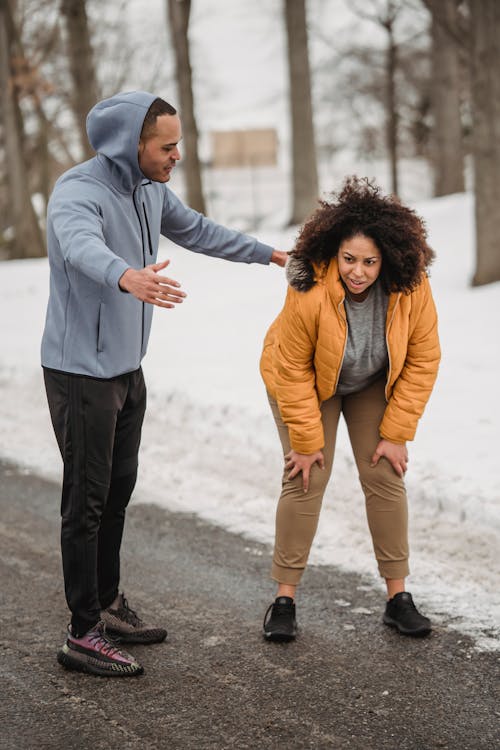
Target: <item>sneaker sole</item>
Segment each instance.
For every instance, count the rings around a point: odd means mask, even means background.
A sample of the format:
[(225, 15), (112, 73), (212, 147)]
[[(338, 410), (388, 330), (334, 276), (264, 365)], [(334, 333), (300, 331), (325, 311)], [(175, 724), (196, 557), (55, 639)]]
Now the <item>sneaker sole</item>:
[(432, 627), (425, 627), (417, 630), (413, 630), (406, 628), (396, 621), (384, 615), (383, 622), (390, 627), (397, 629), (400, 633), (407, 636), (420, 637), (424, 637), (428, 635), (431, 631)]
[(282, 633), (277, 632), (271, 633), (267, 633), (264, 631), (263, 635), (266, 640), (274, 642), (289, 642), (295, 640), (297, 634), (291, 634), (293, 635)]
[(143, 667), (139, 665), (129, 671), (122, 669), (115, 670), (102, 668), (90, 663), (84, 659), (75, 658), (61, 650), (57, 655), (57, 659), (58, 663), (68, 670), (87, 673), (95, 676), (110, 677), (133, 677), (141, 675), (144, 671)]
[(167, 631), (161, 631), (153, 633), (133, 633), (135, 632), (126, 633), (114, 630), (107, 626), (106, 631), (114, 641), (122, 643), (151, 644), (164, 642), (167, 636)]

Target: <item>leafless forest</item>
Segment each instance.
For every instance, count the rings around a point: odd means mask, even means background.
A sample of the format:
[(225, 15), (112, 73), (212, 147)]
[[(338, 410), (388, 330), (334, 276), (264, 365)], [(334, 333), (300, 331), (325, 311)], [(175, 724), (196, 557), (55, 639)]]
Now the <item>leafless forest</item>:
[[(402, 158), (425, 158), (432, 170), (435, 197), (465, 190), (466, 165), (470, 163), (476, 210), (476, 267), (472, 284), (479, 285), (500, 280), (500, 22), (500, 2), (493, 0), (351, 0), (352, 17), (374, 28), (374, 37), (329, 33), (316, 20), (318, 5), (341, 5), (343, 0), (274, 0), (269, 4), (286, 40), (287, 89), (290, 123), (289, 224), (301, 223), (319, 198), (318, 173), (321, 161), (339, 146), (333, 125), (341, 119), (352, 122), (349, 147), (358, 153), (375, 154), (389, 162), (392, 192), (399, 193)], [(45, 255), (44, 216), (47, 201), (56, 178), (74, 163), (92, 156), (85, 132), (85, 116), (96, 101), (126, 88), (138, 43), (127, 23), (123, 0), (0, 0), (0, 259), (39, 257)], [(176, 92), (175, 104), (183, 119), (183, 169), (187, 203), (206, 213), (205, 177), (212, 164), (200, 155), (198, 140), (207, 127), (197, 114), (196, 56), (192, 54), (193, 9), (204, 0), (164, 0), (164, 30), (156, 49), (149, 49), (148, 65), (141, 64), (142, 87), (151, 91), (153, 84)], [(319, 44), (327, 51), (319, 65), (312, 62), (311, 46)], [(249, 16), (262, 10), (258, 3), (242, 0)], [(210, 1), (213, 14), (218, 4)]]

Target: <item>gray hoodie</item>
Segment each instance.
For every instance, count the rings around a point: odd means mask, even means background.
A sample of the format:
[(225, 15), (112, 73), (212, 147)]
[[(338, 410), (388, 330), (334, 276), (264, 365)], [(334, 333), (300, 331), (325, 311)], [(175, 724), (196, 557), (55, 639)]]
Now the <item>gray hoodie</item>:
[(138, 144), (145, 115), (156, 96), (146, 92), (130, 92), (117, 95), (97, 104), (87, 116), (87, 130), (90, 143), (97, 153), (95, 157), (69, 170), (58, 179), (49, 203), (47, 222), (48, 253), (50, 268), (50, 292), (41, 350), (42, 366), (65, 372), (107, 378), (136, 370), (146, 352), (151, 325), (153, 307), (120, 290), (118, 280), (129, 267), (137, 269), (156, 262), (160, 233), (188, 250), (234, 261), (269, 264), (272, 248), (246, 235), (224, 228), (184, 205), (165, 184), (149, 181), (141, 172), (138, 161)]

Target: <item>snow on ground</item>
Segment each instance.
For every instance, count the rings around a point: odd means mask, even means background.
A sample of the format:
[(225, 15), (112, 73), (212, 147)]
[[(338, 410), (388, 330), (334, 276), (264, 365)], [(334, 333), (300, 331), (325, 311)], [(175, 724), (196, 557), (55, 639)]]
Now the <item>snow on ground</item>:
[[(267, 327), (282, 306), (285, 289), (284, 274), (278, 267), (249, 266), (205, 258), (163, 242), (159, 257), (172, 259), (169, 274), (181, 281), (189, 297), (176, 310), (156, 310), (149, 350), (143, 365), (149, 388), (148, 412), (144, 427), (140, 474), (134, 502), (154, 502), (167, 508), (194, 513), (250, 538), (272, 544), (275, 506), (279, 491), (281, 471), (280, 448), (258, 369), (261, 344)], [(496, 383), (500, 366), (500, 347), (497, 326), (500, 298), (500, 284), (473, 289), (468, 286), (473, 266), (473, 207), (470, 195), (457, 195), (417, 204), (427, 221), (431, 243), (438, 253), (431, 279), (439, 313), (443, 355), (439, 379), (410, 451), (410, 469), (407, 477), (410, 505), (412, 572), (408, 585), (423, 609), (437, 621), (475, 636), (478, 649), (500, 648), (500, 564), (499, 560), (500, 496), (498, 451), (500, 414)], [(0, 455), (59, 481), (62, 468), (46, 407), (39, 358), (39, 343), (44, 321), (48, 282), (48, 265), (45, 259), (0, 264), (0, 308), (2, 355), (0, 363)], [(380, 588), (359, 488), (345, 429), (341, 428), (332, 480), (328, 489), (310, 563), (331, 565), (362, 573), (368, 585)], [(258, 238), (285, 249), (291, 249), (296, 231), (261, 230)]]

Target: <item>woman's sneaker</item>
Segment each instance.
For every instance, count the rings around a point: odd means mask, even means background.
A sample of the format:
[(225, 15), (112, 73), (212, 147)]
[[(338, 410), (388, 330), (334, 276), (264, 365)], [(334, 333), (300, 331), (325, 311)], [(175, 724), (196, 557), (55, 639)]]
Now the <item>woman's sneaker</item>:
[(397, 628), (401, 634), (418, 637), (426, 636), (431, 630), (431, 623), (429, 619), (419, 613), (409, 592), (400, 592), (387, 602), (385, 612), (383, 618), (383, 622), (389, 626)]
[(116, 677), (136, 676), (143, 673), (143, 667), (129, 654), (118, 649), (117, 644), (106, 635), (105, 624), (101, 621), (83, 636), (78, 638), (72, 635), (70, 626), (68, 630), (67, 640), (57, 655), (58, 662), (67, 669), (86, 672), (94, 675)]
[(274, 603), (270, 605), (265, 615), (263, 629), (264, 636), (267, 640), (285, 642), (295, 639), (297, 632), (297, 627), (295, 613), (295, 605), (292, 598), (283, 596), (276, 598)]
[(109, 608), (101, 612), (101, 616), (106, 625), (106, 630), (116, 640), (120, 642), (149, 644), (163, 642), (167, 635), (167, 630), (163, 628), (155, 627), (145, 624), (135, 611), (130, 608), (126, 599), (122, 592), (119, 596), (119, 604), (115, 609)]

